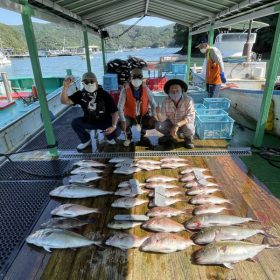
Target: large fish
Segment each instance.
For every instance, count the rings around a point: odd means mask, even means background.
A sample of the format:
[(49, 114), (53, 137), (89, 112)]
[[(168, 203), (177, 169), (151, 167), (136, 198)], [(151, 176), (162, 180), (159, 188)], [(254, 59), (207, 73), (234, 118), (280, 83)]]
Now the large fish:
[(107, 162), (112, 163), (121, 163), (128, 160), (131, 160), (131, 158), (125, 157), (116, 157), (111, 159)]
[(143, 242), (139, 249), (142, 251), (156, 252), (165, 253), (170, 253), (187, 249), (189, 247), (195, 244), (190, 240), (186, 239), (178, 235), (170, 233), (155, 233), (157, 234), (153, 234)]
[(149, 191), (147, 190), (143, 190), (140, 188), (137, 189), (136, 192), (132, 192), (132, 188), (130, 187), (122, 187), (116, 190), (115, 195), (122, 196), (130, 197), (134, 197), (140, 194), (146, 193)]
[(137, 172), (140, 172), (142, 169), (138, 167), (127, 167), (125, 168), (118, 168), (114, 170), (115, 175), (116, 174), (119, 174), (130, 175)]
[(213, 214), (204, 214), (206, 215), (201, 215), (195, 216), (185, 223), (185, 227), (189, 229), (199, 229), (207, 227), (216, 226), (226, 226), (240, 224), (247, 222), (254, 221), (256, 221), (251, 218), (247, 217), (247, 218), (236, 216), (231, 215)]
[(178, 181), (178, 178), (170, 177), (162, 175), (156, 175), (152, 176), (147, 179), (146, 178), (146, 182), (160, 182), (164, 183), (174, 181)]
[(128, 229), (133, 228), (142, 224), (142, 222), (128, 221), (129, 220), (125, 221), (114, 221), (114, 220), (108, 224), (107, 227), (111, 229)]
[[(168, 199), (168, 197), (164, 199), (165, 206), (168, 206), (174, 204), (178, 202), (184, 202), (188, 200), (188, 199), (181, 197), (183, 198), (179, 197), (169, 197)], [(157, 205), (156, 205), (152, 200), (149, 204), (150, 209), (152, 207), (159, 206)]]
[(187, 168), (180, 172), (182, 174), (186, 174), (196, 171), (205, 172), (209, 171), (209, 170), (205, 168), (194, 167), (190, 167), (188, 168)]
[(74, 165), (82, 167), (106, 167), (106, 164), (96, 161), (92, 160), (81, 160), (75, 163), (74, 164)]
[(69, 181), (69, 183), (77, 183), (82, 184), (89, 183), (89, 182), (101, 179), (103, 177), (99, 176), (96, 172), (92, 172), (90, 173), (86, 173), (70, 176)]
[(275, 248), (280, 246), (271, 246), (267, 244), (256, 244), (247, 242), (239, 241), (222, 241), (218, 242), (215, 242), (204, 247), (198, 251), (194, 255), (194, 261), (198, 264), (219, 264), (223, 265), (228, 268), (233, 269), (233, 264), (244, 260), (254, 259), (254, 257), (264, 249)]
[(230, 240), (243, 240), (257, 234), (261, 234), (266, 236), (269, 237), (275, 237), (273, 236), (262, 229), (257, 229), (245, 228), (234, 226), (213, 226), (215, 227), (204, 228), (202, 229), (197, 233), (192, 236), (192, 238), (196, 244), (207, 244), (212, 242)]
[(148, 202), (148, 200), (138, 199), (140, 198), (138, 198), (123, 197), (116, 200), (112, 203), (112, 207), (119, 208), (128, 208), (126, 209), (132, 208), (134, 207)]
[(159, 183), (161, 182), (152, 182), (148, 183), (144, 186), (149, 189), (154, 189), (158, 187), (162, 187), (166, 189), (179, 188), (179, 186), (174, 184), (163, 182)]
[(208, 203), (212, 204), (216, 204), (231, 203), (229, 200), (219, 197), (211, 195), (210, 195), (200, 194), (202, 195), (197, 195), (191, 198), (189, 202), (192, 204), (208, 204)]
[[(184, 195), (184, 191), (181, 190), (183, 189), (177, 188), (173, 188), (171, 189), (165, 189), (164, 196), (167, 197), (173, 197), (177, 195)], [(151, 191), (148, 195), (149, 197), (153, 197), (155, 196), (154, 191)]]
[(189, 191), (188, 189), (187, 194), (193, 196), (193, 195), (206, 194), (211, 194), (215, 192), (220, 191), (218, 188), (214, 187), (209, 187), (201, 186), (203, 187), (196, 186), (198, 187), (192, 187)]
[(155, 217), (142, 224), (142, 228), (147, 229), (152, 231), (161, 232), (177, 232), (184, 231), (185, 229), (183, 225), (173, 220), (166, 217)]
[(55, 215), (63, 217), (75, 217), (92, 213), (101, 213), (101, 211), (97, 208), (90, 208), (82, 205), (67, 203), (69, 204), (63, 204), (52, 210), (50, 214)]
[(160, 207), (155, 207), (149, 210), (146, 214), (149, 217), (156, 217), (163, 216), (168, 217), (177, 216), (183, 214), (184, 214), (189, 211), (187, 210), (182, 210), (171, 207), (164, 207), (158, 206)]
[(115, 247), (119, 248), (123, 250), (140, 247), (139, 246), (150, 236), (143, 237), (139, 237), (135, 235), (126, 233), (117, 233), (108, 239), (107, 239), (105, 243), (106, 245)]
[(58, 249), (83, 247), (93, 245), (101, 245), (101, 241), (94, 241), (87, 238), (79, 234), (70, 231), (59, 229), (50, 229), (46, 229), (38, 230), (27, 237), (26, 242), (38, 246), (43, 247), (46, 251), (51, 252), (50, 248)]
[(64, 229), (77, 228), (86, 225), (90, 223), (94, 223), (96, 221), (92, 219), (90, 220), (80, 220), (76, 218), (69, 218), (59, 217), (57, 218), (53, 218), (49, 220), (41, 225), (42, 228), (55, 228)]
[(174, 169), (182, 167), (188, 166), (188, 164), (183, 162), (166, 162), (164, 163), (163, 163), (160, 165), (162, 169), (163, 168), (170, 169)]
[[(124, 181), (118, 184), (118, 188), (129, 187), (131, 187), (131, 185), (130, 181)], [(138, 185), (140, 186), (138, 187), (142, 187), (146, 185), (145, 183), (140, 183), (136, 180)]]
[(160, 161), (145, 159), (139, 159), (141, 160), (137, 160), (136, 163), (139, 164), (147, 164), (156, 165), (160, 165), (161, 163)]
[(224, 210), (229, 209), (227, 207), (223, 205), (209, 204), (204, 204), (202, 205), (196, 206), (193, 210), (193, 214), (196, 215), (208, 214), (213, 213), (218, 213)]
[(175, 157), (166, 157), (168, 158), (164, 158), (159, 161), (163, 163), (170, 162), (182, 162), (186, 163), (190, 161), (188, 160), (183, 158)]
[(96, 188), (83, 186), (69, 185), (64, 185), (66, 186), (61, 186), (51, 191), (50, 194), (52, 196), (67, 198), (79, 198), (94, 197), (106, 195), (114, 193), (110, 191), (106, 191)]
[(95, 168), (89, 167), (78, 167), (74, 169), (70, 172), (70, 173), (74, 175), (84, 174), (96, 172), (94, 173), (102, 173), (103, 171), (103, 170)]
[(160, 170), (161, 168), (161, 166), (159, 165), (145, 164), (141, 163), (137, 163), (133, 165), (136, 166), (142, 169), (142, 170), (149, 171), (156, 170)]

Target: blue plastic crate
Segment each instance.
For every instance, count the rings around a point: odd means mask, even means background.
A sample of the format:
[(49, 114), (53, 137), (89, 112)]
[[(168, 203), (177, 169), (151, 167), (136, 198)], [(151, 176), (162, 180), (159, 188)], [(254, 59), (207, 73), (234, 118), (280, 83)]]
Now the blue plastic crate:
[(208, 96), (208, 93), (205, 91), (189, 91), (188, 94), (191, 98), (192, 97), (193, 100), (195, 104), (198, 103), (203, 103), (204, 98)]
[(161, 65), (163, 73), (164, 72), (172, 72), (172, 64), (168, 62), (164, 63), (160, 63), (163, 65)]
[(233, 129), (234, 120), (227, 115), (215, 116), (207, 115), (209, 116), (198, 116), (200, 115), (196, 116), (196, 122), (195, 126), (196, 128), (196, 132), (200, 139), (230, 139)]
[(198, 104), (194, 104), (195, 110), (197, 111), (199, 109), (206, 109), (206, 107), (201, 103), (196, 103)]
[(103, 89), (106, 91), (113, 91), (118, 90), (118, 75), (116, 74), (105, 74), (103, 77)]
[(203, 103), (206, 107), (206, 108), (211, 109), (221, 109), (227, 111), (229, 109), (231, 100), (230, 100), (226, 98), (204, 98)]
[(172, 64), (172, 73), (175, 74), (185, 74), (186, 70), (186, 64)]
[(197, 109), (196, 110), (196, 114), (200, 116), (206, 116), (210, 115), (213, 116), (218, 116), (227, 115), (229, 114), (225, 111), (221, 109), (211, 109), (199, 108)]
[(165, 76), (168, 80), (173, 79), (179, 79), (185, 81), (185, 74), (179, 74), (167, 73)]

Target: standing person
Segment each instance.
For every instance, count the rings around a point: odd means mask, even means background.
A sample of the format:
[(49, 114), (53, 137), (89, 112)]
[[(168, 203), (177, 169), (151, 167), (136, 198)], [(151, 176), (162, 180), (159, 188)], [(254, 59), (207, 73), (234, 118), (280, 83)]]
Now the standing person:
[(206, 89), (210, 98), (215, 97), (213, 98), (219, 97), (220, 88), (222, 83), (226, 83), (226, 78), (224, 72), (224, 65), (222, 55), (220, 51), (215, 47), (210, 47), (206, 38), (200, 40), (198, 46), (197, 44), (196, 48), (199, 48), (200, 52), (206, 55)]
[(168, 142), (177, 142), (177, 137), (184, 139), (184, 146), (189, 149), (194, 148), (194, 144), (192, 142), (195, 131), (194, 123), (195, 117), (195, 112), (194, 105), (193, 101), (191, 97), (187, 96), (187, 85), (184, 81), (177, 79), (170, 79), (164, 86), (164, 92), (168, 95), (163, 101), (161, 108), (157, 107), (157, 116), (160, 121), (156, 123), (156, 129), (165, 135), (159, 138), (159, 145)]
[(88, 147), (91, 143), (91, 138), (88, 130), (93, 130), (98, 129), (103, 130), (109, 144), (114, 144), (116, 143), (115, 139), (119, 136), (121, 131), (117, 128), (118, 116), (118, 110), (111, 96), (99, 86), (95, 74), (91, 72), (86, 72), (82, 77), (83, 89), (77, 91), (70, 96), (67, 95), (67, 91), (72, 82), (72, 78), (66, 78), (64, 81), (61, 99), (62, 104), (71, 105), (80, 104), (84, 113), (83, 117), (73, 119), (72, 123), (72, 127), (82, 142), (77, 146), (77, 150), (82, 150)]
[[(132, 134), (131, 127), (136, 124), (141, 126), (141, 134), (140, 143), (148, 146), (152, 146), (149, 140), (145, 135), (147, 130), (155, 128), (156, 118), (156, 103), (148, 87), (143, 84), (143, 73), (141, 69), (135, 68), (131, 71), (131, 80), (123, 89), (120, 94), (118, 105), (120, 121), (121, 129), (126, 132), (128, 140), (132, 140)], [(149, 106), (152, 112), (152, 116), (150, 116), (149, 111)]]

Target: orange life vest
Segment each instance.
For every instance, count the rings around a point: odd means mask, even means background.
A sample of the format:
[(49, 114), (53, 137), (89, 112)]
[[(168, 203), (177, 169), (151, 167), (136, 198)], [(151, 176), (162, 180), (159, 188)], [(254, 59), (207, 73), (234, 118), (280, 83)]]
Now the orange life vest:
[(219, 65), (212, 60), (210, 56), (210, 48), (209, 50), (208, 48), (206, 57), (207, 59), (206, 76), (206, 83), (209, 84), (216, 84), (214, 85), (222, 84), (222, 82), (220, 76), (220, 69)]
[[(132, 118), (136, 118), (136, 100), (129, 85), (125, 87), (126, 93), (126, 101), (124, 107), (124, 115)], [(147, 87), (144, 85), (142, 85), (142, 90), (140, 96), (140, 103), (141, 101), (140, 108), (140, 115), (143, 116), (147, 114), (148, 112), (149, 99), (148, 98)]]

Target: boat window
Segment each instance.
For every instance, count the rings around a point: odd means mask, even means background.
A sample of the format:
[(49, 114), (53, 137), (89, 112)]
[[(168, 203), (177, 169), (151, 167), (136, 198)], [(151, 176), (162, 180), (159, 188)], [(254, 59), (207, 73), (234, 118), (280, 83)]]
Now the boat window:
[[(221, 41), (224, 42), (235, 41), (239, 41), (246, 42), (247, 38), (247, 33), (225, 33), (227, 34), (222, 34)], [(256, 33), (251, 33), (250, 35), (250, 39), (249, 41), (254, 43), (256, 38)]]

